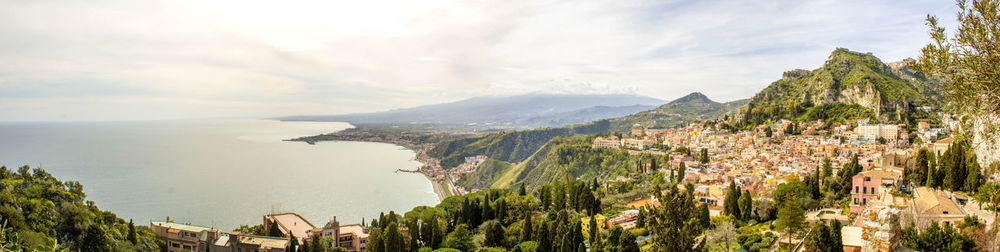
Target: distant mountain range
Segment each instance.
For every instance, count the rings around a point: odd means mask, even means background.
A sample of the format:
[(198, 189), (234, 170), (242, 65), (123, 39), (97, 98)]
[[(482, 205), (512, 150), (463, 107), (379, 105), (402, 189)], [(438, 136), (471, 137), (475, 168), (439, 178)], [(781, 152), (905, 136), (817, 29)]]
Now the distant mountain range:
[(277, 119), (289, 121), (343, 121), (353, 123), (409, 124), (413, 123), (432, 124), (465, 124), (507, 126), (527, 128), (544, 127), (555, 127), (623, 116), (650, 109), (667, 101), (646, 96), (619, 94), (591, 95), (575, 94), (542, 94), (537, 93), (511, 96), (486, 96), (472, 98), (455, 102), (430, 105), (381, 112), (339, 115), (292, 116)]

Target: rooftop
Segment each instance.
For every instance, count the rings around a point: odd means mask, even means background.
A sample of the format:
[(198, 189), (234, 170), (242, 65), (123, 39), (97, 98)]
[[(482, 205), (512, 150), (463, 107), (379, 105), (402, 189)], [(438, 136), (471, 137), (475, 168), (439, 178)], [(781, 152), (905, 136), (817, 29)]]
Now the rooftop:
[(299, 215), (294, 213), (283, 213), (279, 214), (266, 215), (275, 221), (285, 230), (286, 230), (296, 237), (299, 238), (304, 238), (309, 237), (307, 233), (316, 227)]
[(209, 231), (214, 230), (214, 228), (204, 227), (170, 222), (159, 222), (155, 221), (150, 223), (153, 226), (158, 226), (191, 232), (200, 232), (208, 230)]

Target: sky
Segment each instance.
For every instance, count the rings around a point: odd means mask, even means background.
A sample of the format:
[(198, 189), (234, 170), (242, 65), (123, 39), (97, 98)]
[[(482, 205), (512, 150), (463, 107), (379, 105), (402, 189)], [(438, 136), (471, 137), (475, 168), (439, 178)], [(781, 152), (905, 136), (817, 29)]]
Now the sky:
[(536, 92), (553, 93), (623, 93), (643, 95), (670, 100), (698, 90), (718, 102), (748, 98), (790, 69), (816, 69), (836, 47), (863, 52), (871, 52), (888, 63), (917, 55), (921, 47), (929, 42), (924, 21), (927, 14), (939, 15), (946, 26), (953, 26), (956, 9), (953, 1), (929, 0), (901, 1), (796, 1), (502, 0), (419, 0), (312, 1), (202, 0), (135, 1), (0, 0), (0, 121), (64, 121), (226, 118), (262, 118), (287, 115), (367, 112), (454, 101), (482, 95), (507, 95)]

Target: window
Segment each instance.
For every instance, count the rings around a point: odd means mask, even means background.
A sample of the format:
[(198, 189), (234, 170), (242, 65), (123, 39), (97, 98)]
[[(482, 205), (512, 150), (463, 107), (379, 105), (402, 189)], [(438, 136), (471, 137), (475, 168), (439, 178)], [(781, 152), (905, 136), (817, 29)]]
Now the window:
[(864, 177), (864, 181), (866, 182), (870, 182), (871, 180), (871, 178), (869, 177)]
[(858, 198), (854, 198), (854, 203), (855, 205), (859, 204)]
[(949, 211), (943, 211), (943, 214), (949, 214)]
[(180, 248), (180, 244), (176, 243), (171, 243), (171, 247), (176, 248)]
[(855, 186), (855, 193), (860, 193), (860, 188), (857, 186)]
[(862, 199), (862, 204), (866, 205), (867, 203), (867, 199), (865, 198), (866, 199)]

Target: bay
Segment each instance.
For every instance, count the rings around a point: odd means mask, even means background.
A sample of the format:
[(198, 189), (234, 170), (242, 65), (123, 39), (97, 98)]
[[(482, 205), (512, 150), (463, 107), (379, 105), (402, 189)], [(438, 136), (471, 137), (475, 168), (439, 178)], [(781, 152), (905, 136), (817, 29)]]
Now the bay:
[(396, 169), (414, 169), (420, 166), (411, 151), (392, 144), (360, 142), (321, 142), (314, 145), (281, 140), (338, 131), (352, 126), (346, 123), (326, 122), (286, 122), (263, 120), (242, 120), (212, 121), (84, 122), (0, 122), (0, 164), (13, 170), (22, 165), (41, 167), (63, 181), (75, 180), (83, 183), (86, 194), (103, 210), (109, 210), (143, 225), (170, 217), (179, 222), (230, 230), (241, 224), (259, 224), (264, 213), (297, 212), (319, 227), (336, 215), (341, 223), (355, 223), (389, 211), (404, 212), (416, 206), (436, 204), (438, 200), (429, 181), (422, 174), (396, 173)]

